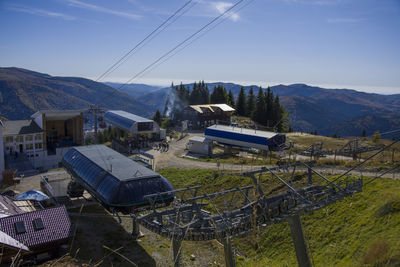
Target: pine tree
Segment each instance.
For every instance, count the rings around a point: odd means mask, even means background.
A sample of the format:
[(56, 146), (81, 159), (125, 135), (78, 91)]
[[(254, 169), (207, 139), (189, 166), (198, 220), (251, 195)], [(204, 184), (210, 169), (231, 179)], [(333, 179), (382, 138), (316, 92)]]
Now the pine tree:
[(290, 116), (289, 112), (287, 112), (284, 106), (281, 106), (280, 109), (282, 116), (280, 124), (279, 122), (277, 128), (278, 132), (293, 132), (293, 129), (290, 122)]
[(245, 92), (243, 87), (242, 86), (238, 96), (236, 107), (236, 111), (239, 116), (246, 116), (246, 97)]
[(259, 89), (256, 101), (255, 109), (253, 113), (253, 120), (259, 123), (263, 124), (265, 121), (265, 113), (266, 105), (265, 96), (261, 87), (259, 87)]
[(161, 114), (159, 110), (158, 109), (152, 119), (159, 125), (161, 125), (162, 119)]
[(265, 109), (265, 113), (263, 121), (261, 123), (269, 127), (273, 126), (273, 119), (274, 115), (273, 106), (273, 94), (271, 91), (270, 87), (268, 87), (265, 93), (265, 105), (266, 105)]
[(273, 117), (272, 118), (273, 125), (277, 128), (278, 132), (280, 132), (282, 131), (282, 127), (283, 113), (280, 103), (279, 96), (277, 95), (274, 100), (273, 104), (272, 113)]
[(179, 97), (181, 102), (185, 103), (186, 106), (189, 102), (190, 93), (189, 89), (185, 87), (182, 83), (182, 81), (179, 88)]
[(249, 91), (249, 93), (247, 97), (247, 102), (246, 111), (248, 116), (251, 118), (255, 108), (255, 97), (253, 92), (253, 88), (251, 87)]
[(366, 129), (363, 129), (362, 134), (361, 136), (364, 137), (366, 137)]
[(227, 103), (228, 101), (228, 95), (227, 95), (225, 87), (221, 86), (223, 85), (219, 85), (215, 87), (214, 88), (213, 92), (211, 95), (210, 99), (210, 103), (215, 104)]
[(235, 101), (234, 96), (231, 90), (229, 90), (228, 97), (228, 99), (227, 104), (233, 108), (235, 108)]
[(210, 95), (208, 87), (204, 82), (204, 80), (200, 82), (199, 83), (199, 89), (201, 97), (201, 104), (209, 104), (210, 102)]
[(195, 105), (202, 104), (202, 98), (201, 93), (199, 87), (196, 82), (195, 82), (193, 86), (193, 89), (190, 95), (190, 105)]

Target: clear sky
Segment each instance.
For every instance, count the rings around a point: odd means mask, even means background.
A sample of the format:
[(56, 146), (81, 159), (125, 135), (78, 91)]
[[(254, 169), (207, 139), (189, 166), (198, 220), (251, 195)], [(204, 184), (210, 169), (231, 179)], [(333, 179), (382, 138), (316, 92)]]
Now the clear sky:
[[(227, 19), (177, 54), (140, 78), (131, 82), (165, 85), (175, 82), (191, 82), (195, 80), (235, 82), (245, 84), (265, 85), (304, 83), (332, 88), (351, 88), (371, 92), (389, 94), (400, 93), (400, 0), (245, 0)], [(184, 4), (186, 0), (0, 0), (0, 67), (15, 66), (59, 76), (76, 76), (96, 79), (124, 54)], [(231, 6), (236, 0), (217, 1), (207, 0), (194, 0), (195, 4), (188, 11), (131, 57), (120, 68), (101, 80), (125, 82), (173, 47)]]

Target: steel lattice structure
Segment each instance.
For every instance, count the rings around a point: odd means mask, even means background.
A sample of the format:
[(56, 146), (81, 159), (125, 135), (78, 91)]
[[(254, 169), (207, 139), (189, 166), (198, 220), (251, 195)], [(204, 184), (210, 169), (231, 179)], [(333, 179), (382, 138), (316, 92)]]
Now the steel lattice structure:
[(350, 141), (337, 151), (337, 155), (350, 156), (356, 157), (361, 153), (369, 152), (381, 149), (385, 146), (384, 145), (372, 146), (365, 145), (361, 144), (361, 140), (359, 139), (354, 139)]
[(304, 150), (298, 153), (300, 155), (312, 157), (324, 157), (327, 155), (333, 154), (333, 152), (328, 150), (323, 150), (323, 142), (316, 142), (311, 145)]
[[(358, 179), (348, 179), (349, 173), (396, 143), (400, 141), (398, 140), (389, 145), (384, 147), (361, 163), (345, 172), (331, 181), (312, 167), (315, 161), (307, 162), (299, 161), (293, 164), (279, 166), (272, 168), (264, 167), (259, 170), (243, 173), (243, 175), (252, 179), (254, 185), (235, 188), (214, 193), (198, 194), (200, 186), (190, 187), (157, 194), (149, 195), (145, 197), (150, 203), (151, 209), (133, 219), (148, 229), (162, 236), (173, 239), (174, 265), (179, 266), (182, 241), (201, 241), (217, 239), (222, 241), (224, 246), (226, 266), (236, 266), (232, 250), (230, 238), (243, 235), (260, 227), (287, 221), (290, 227), (299, 266), (311, 266), (306, 247), (300, 219), (301, 215), (320, 209), (362, 191), (364, 185), (399, 167), (398, 163), (391, 169), (366, 180), (362, 177)], [(261, 174), (268, 173), (279, 181), (286, 190), (286, 192), (269, 197), (262, 189)], [(308, 171), (308, 179), (307, 186), (297, 190), (292, 186), (295, 179), (294, 174), (298, 166)], [(161, 207), (157, 200), (162, 199), (164, 194), (181, 194), (180, 198), (176, 197), (171, 207)], [(313, 185), (313, 174), (322, 179), (326, 185)], [(282, 177), (281, 173), (292, 174), (288, 182)], [(217, 203), (221, 198), (224, 200), (222, 206)], [(255, 194), (254, 199), (250, 195), (250, 190)], [(234, 205), (240, 202), (240, 207)]]
[[(138, 222), (148, 229), (165, 237), (190, 241), (202, 241), (222, 238), (228, 236), (233, 237), (242, 235), (253, 230), (257, 227), (282, 222), (289, 216), (304, 214), (324, 207), (362, 190), (362, 180), (357, 180), (342, 187), (332, 182), (327, 178), (316, 171), (308, 163), (296, 162), (295, 164), (272, 168), (267, 168), (243, 174), (253, 179), (255, 186), (240, 187), (215, 193), (198, 195), (199, 186), (146, 196), (152, 207), (151, 212), (138, 217)], [(288, 171), (299, 166), (306, 166), (309, 171), (315, 173), (329, 184), (325, 186), (312, 184), (299, 190), (294, 189), (291, 185), (278, 175), (277, 171)], [(287, 193), (271, 196), (266, 196), (255, 176), (255, 174), (270, 173), (288, 188)], [(165, 209), (157, 209), (156, 199), (160, 199), (165, 194), (174, 194), (185, 191), (189, 197), (183, 197), (173, 203), (172, 207)], [(226, 209), (222, 210), (215, 203), (214, 198), (227, 196)], [(244, 205), (233, 210), (231, 204), (234, 197), (236, 201), (240, 200)], [(250, 200), (249, 191), (253, 189), (257, 190), (258, 197), (254, 200)], [(211, 206), (211, 212), (203, 208)]]

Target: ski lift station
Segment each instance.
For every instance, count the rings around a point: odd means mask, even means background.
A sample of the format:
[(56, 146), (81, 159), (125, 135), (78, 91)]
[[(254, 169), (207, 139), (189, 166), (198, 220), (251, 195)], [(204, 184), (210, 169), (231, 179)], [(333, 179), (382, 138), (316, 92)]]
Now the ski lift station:
[(111, 110), (104, 113), (104, 120), (108, 123), (124, 131), (128, 132), (134, 136), (145, 136), (149, 138), (158, 139), (165, 139), (165, 130), (160, 128), (158, 124), (154, 121), (125, 111), (119, 110)]
[[(73, 190), (83, 192), (84, 188), (106, 208), (113, 211), (119, 211), (123, 213), (131, 213), (137, 208), (149, 205), (148, 201), (143, 198), (146, 195), (160, 193), (173, 190), (172, 185), (163, 177), (159, 174), (143, 166), (115, 151), (103, 145), (91, 145), (71, 148), (65, 155), (62, 162), (66, 170), (70, 173), (73, 178), (73, 183), (68, 186), (69, 194), (74, 193)], [(169, 204), (175, 197), (171, 194), (167, 194), (156, 201), (162, 204)]]
[(278, 148), (286, 142), (286, 136), (282, 134), (254, 129), (250, 129), (232, 126), (220, 125), (215, 125), (208, 127), (205, 131), (205, 135), (206, 139), (214, 141), (224, 145), (240, 147), (261, 149), (262, 150), (273, 150)]

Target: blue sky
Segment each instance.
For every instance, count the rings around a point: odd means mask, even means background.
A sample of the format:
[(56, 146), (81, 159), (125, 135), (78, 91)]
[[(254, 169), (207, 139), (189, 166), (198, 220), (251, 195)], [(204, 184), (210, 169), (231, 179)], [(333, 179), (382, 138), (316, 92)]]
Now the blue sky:
[[(175, 82), (191, 82), (195, 80), (235, 82), (245, 84), (265, 85), (304, 83), (332, 88), (349, 88), (387, 94), (400, 92), (400, 0), (244, 0), (224, 21), (174, 56), (132, 82), (165, 85)], [(0, 0), (0, 67), (17, 66), (56, 76), (76, 76), (96, 79), (123, 55), (188, 0), (41, 0)], [(101, 80), (125, 82), (173, 47), (231, 6), (235, 1), (194, 0), (188, 11), (131, 57), (119, 68)]]

